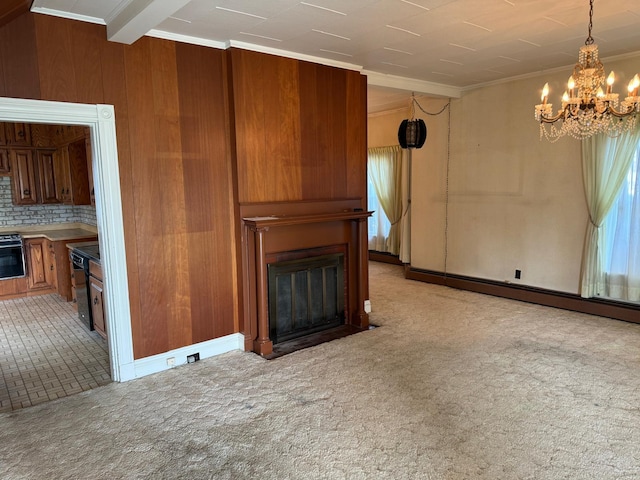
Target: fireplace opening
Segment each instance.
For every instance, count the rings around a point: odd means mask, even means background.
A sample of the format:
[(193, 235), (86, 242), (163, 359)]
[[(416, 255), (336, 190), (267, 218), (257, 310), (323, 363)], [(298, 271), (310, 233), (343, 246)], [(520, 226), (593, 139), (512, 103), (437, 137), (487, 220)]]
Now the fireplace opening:
[(344, 253), (339, 253), (273, 263), (268, 265), (268, 295), (270, 340), (275, 344), (315, 333), (345, 324)]

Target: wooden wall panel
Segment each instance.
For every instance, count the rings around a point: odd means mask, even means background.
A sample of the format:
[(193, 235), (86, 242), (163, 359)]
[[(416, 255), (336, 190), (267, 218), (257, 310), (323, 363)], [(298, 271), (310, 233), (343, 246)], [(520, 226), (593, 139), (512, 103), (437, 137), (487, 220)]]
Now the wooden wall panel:
[(299, 105), (297, 61), (280, 57), (242, 50), (232, 49), (232, 57), (235, 104), (239, 198), (241, 202), (293, 201), (302, 199), (301, 185)]
[(39, 70), (40, 74), (40, 85), (42, 98), (48, 100), (72, 102), (76, 101), (77, 95), (74, 59), (72, 52), (71, 25), (75, 25), (77, 22), (41, 15), (35, 15)]
[[(138, 320), (141, 316), (141, 307), (138, 299), (142, 296), (141, 287), (138, 281), (139, 273), (137, 260), (138, 256), (138, 245), (136, 239), (136, 225), (135, 216), (133, 211), (134, 199), (133, 159), (131, 155), (131, 145), (129, 121), (129, 107), (127, 99), (127, 88), (125, 70), (125, 45), (112, 42), (101, 42), (101, 49), (103, 94), (105, 103), (113, 105), (115, 110), (119, 173), (123, 213), (125, 244), (127, 255), (127, 271), (132, 325), (135, 331), (134, 338), (134, 347), (139, 344), (142, 333)], [(104, 29), (97, 29), (105, 35)]]
[(134, 193), (133, 211), (128, 212), (135, 217), (137, 252), (137, 262), (140, 297), (132, 300), (140, 303), (140, 317), (134, 322), (134, 356), (138, 358), (167, 350), (169, 342), (167, 307), (171, 307), (168, 300), (171, 294), (166, 283), (167, 274), (164, 263), (166, 252), (164, 247), (163, 228), (162, 220), (158, 211), (162, 201), (161, 169), (156, 160), (156, 118), (154, 108), (154, 87), (152, 69), (153, 62), (150, 39), (145, 37), (132, 46), (125, 47), (125, 69), (128, 107), (130, 112), (136, 112), (129, 119), (129, 129)]
[(105, 102), (104, 96), (102, 64), (104, 39), (104, 29), (84, 22), (73, 22), (68, 25), (72, 32), (70, 36), (72, 40), (71, 51), (74, 66), (73, 71), (76, 89), (75, 101), (81, 103), (90, 103), (97, 104)]
[(347, 72), (346, 121), (345, 129), (346, 135), (346, 157), (347, 161), (346, 182), (346, 196), (350, 198), (362, 198), (361, 208), (367, 209), (366, 177), (367, 147), (367, 115), (352, 115), (351, 112), (367, 112), (367, 82), (366, 77), (356, 72)]
[[(301, 102), (301, 138), (305, 171), (303, 187), (306, 199), (327, 199), (344, 197), (346, 190), (346, 170), (348, 163), (346, 156), (347, 143), (346, 134), (347, 108), (346, 101), (346, 71), (331, 67), (301, 62), (300, 67), (300, 83), (303, 87), (300, 92)], [(316, 182), (316, 178), (323, 178), (323, 182)]]
[[(366, 186), (366, 142), (366, 130), (359, 133), (358, 128), (366, 127), (366, 100), (366, 78), (356, 72), (253, 52), (231, 49), (231, 55), (238, 178), (238, 196), (241, 204), (254, 203), (329, 200), (349, 197), (355, 193), (359, 197), (364, 197)], [(359, 186), (351, 186), (350, 182), (358, 182)], [(358, 146), (350, 145), (353, 140)]]
[[(176, 44), (177, 66), (180, 98), (182, 147), (184, 162), (184, 188), (186, 212), (186, 228), (189, 234), (186, 245), (191, 296), (191, 313), (193, 320), (192, 338), (194, 343), (238, 332), (239, 300), (237, 293), (238, 276), (234, 266), (236, 262), (236, 233), (233, 218), (237, 218), (234, 208), (232, 162), (229, 150), (229, 140), (226, 133), (229, 129), (227, 101), (223, 91), (217, 87), (226, 80), (226, 52), (185, 44)], [(201, 92), (210, 92), (205, 97)]]
[(36, 42), (34, 16), (30, 14), (25, 14), (0, 28), (0, 60), (2, 64), (2, 78), (1, 85), (2, 95), (12, 97), (34, 99), (40, 98), (40, 88), (38, 62), (37, 47)]
[[(161, 222), (163, 233), (163, 269), (166, 275), (164, 279), (167, 306), (168, 350), (192, 343), (192, 318), (190, 309), (189, 270), (183, 266), (188, 265), (187, 237), (185, 216), (186, 212), (183, 173), (183, 159), (180, 128), (180, 112), (175, 43), (150, 38), (151, 66), (153, 84), (155, 127), (155, 158), (150, 158), (151, 162), (149, 166), (159, 172), (159, 186), (161, 201), (152, 210), (143, 214), (157, 215), (155, 220)], [(153, 319), (143, 316), (143, 321), (152, 325)]]

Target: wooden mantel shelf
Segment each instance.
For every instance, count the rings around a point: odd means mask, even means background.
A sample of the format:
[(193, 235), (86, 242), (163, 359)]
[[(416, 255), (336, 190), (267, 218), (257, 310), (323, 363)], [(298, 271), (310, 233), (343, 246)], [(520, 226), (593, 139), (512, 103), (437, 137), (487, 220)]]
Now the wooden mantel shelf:
[(284, 226), (328, 222), (335, 221), (356, 220), (365, 219), (374, 213), (370, 211), (342, 211), (344, 212), (327, 213), (307, 215), (274, 216), (243, 218), (243, 221), (249, 226), (255, 228), (260, 228)]

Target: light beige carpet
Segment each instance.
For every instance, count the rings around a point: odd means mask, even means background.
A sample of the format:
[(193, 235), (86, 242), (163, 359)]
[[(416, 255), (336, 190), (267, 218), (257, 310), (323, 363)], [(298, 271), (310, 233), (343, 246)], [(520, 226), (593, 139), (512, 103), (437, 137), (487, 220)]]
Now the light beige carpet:
[(371, 263), (372, 322), (383, 327), (268, 361), (249, 353), (234, 352), (123, 384), (113, 384), (74, 396), (0, 416), (0, 479), (493, 479), (638, 479), (640, 470), (640, 326), (405, 280), (399, 267)]

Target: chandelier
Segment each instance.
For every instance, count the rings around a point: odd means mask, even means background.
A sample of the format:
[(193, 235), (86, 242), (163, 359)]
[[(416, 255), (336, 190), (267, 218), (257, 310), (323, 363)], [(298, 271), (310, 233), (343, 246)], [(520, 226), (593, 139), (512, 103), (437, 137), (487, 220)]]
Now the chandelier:
[(593, 11), (593, 0), (590, 0), (588, 35), (584, 45), (580, 48), (578, 60), (568, 81), (567, 89), (562, 97), (562, 107), (554, 116), (552, 104), (548, 103), (549, 85), (545, 84), (542, 91), (541, 104), (535, 106), (535, 118), (540, 124), (540, 138), (544, 137), (553, 143), (565, 135), (578, 139), (583, 139), (598, 133), (603, 133), (611, 137), (615, 137), (626, 131), (631, 130), (636, 124), (636, 117), (640, 109), (640, 98), (638, 94), (640, 79), (637, 73), (628, 84), (628, 96), (620, 103), (617, 94), (611, 91), (615, 78), (613, 70), (606, 79), (606, 90), (602, 90), (605, 83), (604, 67), (598, 57), (598, 48), (591, 35)]

